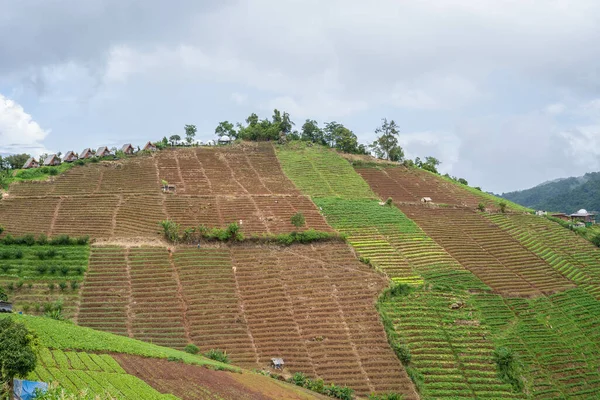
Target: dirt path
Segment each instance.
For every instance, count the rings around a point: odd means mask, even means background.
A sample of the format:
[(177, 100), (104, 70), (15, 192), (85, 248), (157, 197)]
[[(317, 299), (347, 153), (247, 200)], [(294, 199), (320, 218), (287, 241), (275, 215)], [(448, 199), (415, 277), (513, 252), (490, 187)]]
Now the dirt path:
[(117, 216), (120, 209), (120, 208), (124, 202), (124, 196), (125, 195), (122, 194), (118, 195), (118, 201), (113, 214), (112, 216), (111, 225), (111, 233), (110, 237), (113, 238), (115, 237), (115, 233), (117, 225)]
[(206, 174), (204, 167), (198, 155), (197, 151), (194, 151), (194, 155), (196, 158), (200, 166), (200, 170), (202, 174), (206, 180), (208, 185), (209, 191), (208, 195), (209, 194), (212, 194), (212, 182), (211, 182)]
[(175, 151), (174, 156), (177, 167), (177, 170), (179, 178), (180, 179), (182, 187), (184, 194), (186, 190), (186, 182), (184, 181), (180, 166), (179, 160), (177, 156), (177, 154)]
[(127, 319), (126, 326), (128, 335), (130, 338), (134, 338), (132, 326), (134, 317), (132, 306), (132, 282), (131, 275), (130, 254), (130, 250), (128, 247), (125, 254), (126, 264), (126, 274), (128, 287), (127, 296), (126, 313)]
[[(235, 283), (235, 290), (238, 301), (240, 312), (242, 318), (246, 327), (246, 331), (250, 340), (251, 345), (253, 351), (255, 355), (255, 361), (257, 365), (260, 365), (260, 359), (256, 344), (249, 325), (246, 317), (244, 301), (242, 297), (236, 270), (236, 266), (232, 266), (232, 271)], [(233, 264), (235, 264), (234, 260), (232, 257)]]
[(269, 188), (265, 184), (261, 176), (255, 168), (251, 161), (250, 160), (246, 152), (244, 150), (243, 152), (245, 159), (249, 166), (251, 171), (253, 171), (258, 179), (266, 190), (267, 190), (268, 194), (273, 194)]
[(52, 236), (59, 213), (61, 205), (62, 205), (63, 197), (59, 197), (59, 199), (56, 205), (51, 222), (48, 233), (48, 236)]
[(177, 296), (179, 301), (181, 305), (183, 325), (184, 325), (185, 336), (188, 343), (192, 343), (191, 336), (191, 325), (189, 322), (187, 314), (189, 309), (187, 301), (186, 301), (183, 293), (183, 289), (177, 268), (176, 267), (173, 258), (173, 253), (169, 251), (169, 262), (171, 267), (173, 279), (175, 280), (177, 287)]
[(226, 165), (226, 166), (230, 172), (231, 176), (231, 179), (241, 188), (244, 193), (248, 195), (250, 194), (245, 187), (245, 186), (240, 183), (235, 176), (235, 174), (228, 161), (226, 155), (222, 155), (224, 156), (218, 158)]
[(98, 182), (92, 194), (96, 194), (100, 191), (101, 185), (103, 181), (103, 172), (105, 172), (101, 169), (99, 169), (99, 177)]

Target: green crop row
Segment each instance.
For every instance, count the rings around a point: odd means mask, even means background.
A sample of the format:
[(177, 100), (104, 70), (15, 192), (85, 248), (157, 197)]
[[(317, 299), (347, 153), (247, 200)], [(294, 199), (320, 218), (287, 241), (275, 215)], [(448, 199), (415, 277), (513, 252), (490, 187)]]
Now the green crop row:
[(332, 150), (318, 145), (308, 146), (304, 143), (295, 142), (284, 146), (276, 146), (277, 154), (284, 172), (296, 185), (305, 194), (315, 197), (321, 197), (338, 196), (344, 198), (367, 199), (376, 199), (377, 197), (372, 191), (369, 186), (354, 170), (351, 164)]

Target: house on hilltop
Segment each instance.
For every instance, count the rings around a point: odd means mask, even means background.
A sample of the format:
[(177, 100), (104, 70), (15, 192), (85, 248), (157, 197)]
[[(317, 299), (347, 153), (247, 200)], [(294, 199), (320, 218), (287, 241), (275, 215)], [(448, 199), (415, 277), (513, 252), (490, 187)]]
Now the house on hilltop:
[(23, 166), (22, 168), (25, 169), (35, 168), (39, 167), (39, 164), (37, 160), (34, 159), (36, 158), (30, 157)]
[(432, 201), (433, 200), (429, 197), (422, 197), (421, 200), (422, 203), (431, 203)]
[(223, 145), (230, 144), (231, 142), (231, 138), (225, 134), (218, 139), (218, 144)]
[(63, 158), (63, 162), (72, 162), (77, 160), (78, 159), (78, 155), (72, 151), (68, 151)]
[(46, 166), (56, 166), (61, 164), (61, 160), (60, 159), (56, 154), (52, 154), (45, 159), (43, 165)]
[(133, 155), (135, 151), (134, 147), (129, 143), (122, 146), (121, 150), (124, 154), (129, 155)]
[(157, 149), (156, 145), (155, 145), (149, 141), (145, 145), (142, 150), (147, 151), (157, 151)]
[(89, 159), (95, 156), (94, 155), (94, 154), (90, 148), (86, 148), (80, 153), (79, 158), (82, 159)]
[(109, 147), (103, 146), (101, 148), (100, 146), (96, 152), (96, 156), (99, 157), (106, 157), (112, 155), (112, 154), (108, 148)]
[(551, 215), (552, 217), (560, 219), (564, 221), (570, 221), (570, 216), (564, 213), (556, 213)]

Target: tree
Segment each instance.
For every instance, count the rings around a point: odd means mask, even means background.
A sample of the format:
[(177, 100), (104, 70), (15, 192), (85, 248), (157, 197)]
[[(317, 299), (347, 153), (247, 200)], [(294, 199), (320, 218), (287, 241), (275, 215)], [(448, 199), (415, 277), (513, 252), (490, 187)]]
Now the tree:
[(301, 132), (301, 140), (313, 142), (313, 143), (326, 144), (325, 138), (324, 137), (324, 133), (322, 129), (318, 127), (318, 123), (314, 120), (306, 119), (305, 123), (302, 125)]
[(171, 143), (172, 146), (176, 145), (181, 139), (182, 138), (178, 135), (171, 135), (169, 139)]
[(185, 129), (186, 141), (189, 145), (191, 145), (196, 135), (197, 129), (195, 125), (185, 125), (184, 128)]
[(215, 130), (215, 134), (219, 136), (220, 137), (224, 136), (228, 136), (233, 139), (237, 138), (238, 134), (235, 129), (233, 124), (228, 121), (221, 121)]
[(300, 212), (297, 213), (291, 217), (291, 223), (297, 228), (299, 228), (305, 225), (305, 219), (304, 215)]
[(463, 178), (459, 178), (458, 181), (460, 183), (464, 185), (468, 185), (468, 181), (467, 180)]
[(425, 162), (420, 162), (420, 167), (426, 170), (437, 174), (438, 173), (437, 166), (441, 164), (441, 163), (438, 159), (434, 157), (429, 156), (425, 158)]
[(348, 153), (360, 153), (366, 150), (364, 146), (360, 147), (358, 143), (358, 138), (353, 132), (342, 124), (333, 121), (327, 123), (323, 132), (323, 140), (325, 144)]
[(0, 169), (18, 169), (22, 168), (25, 163), (31, 156), (29, 154), (21, 153), (23, 154), (18, 154), (6, 156), (3, 158), (0, 157)]
[(398, 144), (399, 128), (393, 119), (388, 122), (386, 118), (382, 118), (382, 125), (376, 128), (375, 133), (379, 135), (375, 141), (370, 146), (370, 147), (378, 158), (399, 162), (403, 160), (404, 156), (403, 149)]
[(291, 133), (292, 128), (295, 124), (291, 120), (289, 115), (287, 112), (283, 112), (283, 114), (278, 110), (274, 108), (274, 113), (272, 118), (272, 122), (275, 127), (279, 132), (276, 133), (283, 132), (287, 134)]
[(4, 318), (0, 320), (0, 378), (3, 393), (12, 394), (12, 383), (14, 377), (24, 378), (29, 373), (35, 369), (37, 359), (35, 349), (37, 338), (35, 334), (27, 329), (24, 324), (15, 322), (12, 318)]
[(498, 203), (501, 213), (505, 213), (506, 211), (506, 209), (507, 203), (503, 201), (501, 201)]

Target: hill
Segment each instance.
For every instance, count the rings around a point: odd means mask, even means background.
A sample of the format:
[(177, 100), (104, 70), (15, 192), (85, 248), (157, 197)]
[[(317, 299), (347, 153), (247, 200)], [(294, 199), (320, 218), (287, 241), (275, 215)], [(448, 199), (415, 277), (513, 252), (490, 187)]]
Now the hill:
[[(91, 244), (14, 243), (1, 245), (0, 279), (18, 308), (28, 314), (43, 314), (61, 304), (64, 314), (80, 325), (177, 349), (193, 342), (204, 352), (214, 349), (226, 350), (234, 364), (249, 369), (268, 370), (271, 357), (283, 357), (287, 376), (297, 373), (354, 389), (357, 395), (396, 393), (407, 399), (493, 398), (586, 398), (600, 390), (600, 250), (576, 234), (551, 221), (529, 214), (529, 210), (510, 201), (502, 213), (501, 199), (418, 168), (349, 157), (324, 147), (297, 142), (285, 145), (242, 143), (229, 146), (169, 149), (150, 155), (74, 167), (45, 182), (15, 182), (0, 204), (0, 222), (11, 235), (91, 235)], [(178, 222), (181, 237), (237, 222), (243, 237), (239, 240), (197, 238), (185, 243), (166, 240), (157, 222), (168, 219)], [(342, 234), (346, 241), (330, 240), (287, 244), (268, 239), (276, 235), (310, 230)], [(307, 221), (300, 229), (291, 224), (291, 217), (300, 211)], [(175, 193), (162, 193), (162, 179), (176, 186)]]
[(504, 193), (500, 196), (527, 207), (536, 209), (568, 213), (573, 213), (582, 208), (589, 210), (600, 210), (600, 173), (592, 172), (580, 177), (573, 177), (547, 182), (526, 190)]

